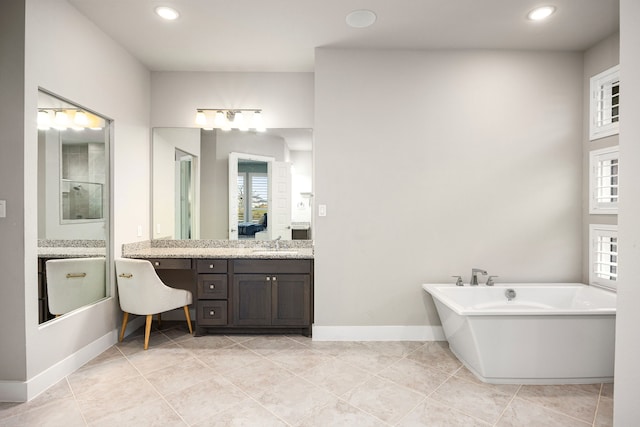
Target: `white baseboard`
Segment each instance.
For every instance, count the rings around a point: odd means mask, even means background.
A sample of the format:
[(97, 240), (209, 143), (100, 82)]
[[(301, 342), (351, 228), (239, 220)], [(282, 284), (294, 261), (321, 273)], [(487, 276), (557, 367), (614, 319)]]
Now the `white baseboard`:
[(72, 373), (116, 343), (118, 334), (117, 330), (113, 330), (84, 347), (42, 372), (27, 381), (0, 381), (0, 402), (24, 402), (32, 399), (52, 386), (68, 375)]
[(421, 325), (415, 326), (329, 326), (313, 325), (312, 336), (314, 341), (445, 341), (445, 336), (441, 326), (425, 326)]

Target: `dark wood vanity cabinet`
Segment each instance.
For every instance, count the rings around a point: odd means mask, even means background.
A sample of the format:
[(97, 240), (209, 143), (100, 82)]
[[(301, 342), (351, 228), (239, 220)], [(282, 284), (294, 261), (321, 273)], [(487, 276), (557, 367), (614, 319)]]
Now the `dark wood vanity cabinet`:
[(194, 268), (197, 274), (196, 299), (196, 336), (208, 333), (239, 333), (243, 332), (258, 333), (266, 332), (273, 333), (281, 332), (311, 335), (312, 307), (313, 261), (308, 259), (232, 259), (228, 260), (216, 259), (194, 260)]
[(310, 337), (313, 318), (313, 259), (181, 259), (162, 258), (149, 260), (162, 280), (169, 286), (191, 290), (194, 299), (193, 306), (196, 311), (196, 335), (211, 333), (299, 333)]
[(312, 314), (312, 260), (253, 260), (239, 259), (233, 261), (233, 321), (235, 325), (249, 326), (282, 327), (301, 328), (304, 334), (309, 335), (310, 331)]

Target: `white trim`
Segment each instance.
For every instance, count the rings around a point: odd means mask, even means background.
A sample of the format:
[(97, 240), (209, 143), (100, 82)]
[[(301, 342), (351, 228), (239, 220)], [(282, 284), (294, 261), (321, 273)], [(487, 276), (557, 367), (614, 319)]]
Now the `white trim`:
[[(618, 214), (618, 202), (609, 202), (607, 203), (598, 201), (598, 178), (601, 178), (598, 174), (599, 166), (601, 162), (613, 160), (618, 160), (618, 169), (619, 167), (619, 146), (615, 146), (606, 148), (590, 151), (589, 156), (589, 214)], [(619, 180), (619, 171), (618, 173), (618, 182)]]
[(589, 224), (589, 284), (609, 289), (610, 290), (617, 290), (617, 281), (600, 278), (595, 276), (595, 267), (596, 257), (595, 252), (596, 240), (598, 236), (618, 237), (618, 225), (594, 224)]
[(619, 133), (619, 121), (611, 122), (603, 124), (599, 124), (600, 103), (604, 102), (601, 96), (603, 88), (612, 87), (617, 82), (619, 88), (620, 76), (620, 66), (616, 65), (590, 78), (590, 92), (589, 137), (590, 141)]
[(446, 340), (442, 326), (428, 326), (424, 325), (412, 326), (327, 326), (313, 325), (313, 331), (312, 336), (314, 341), (442, 341)]
[(112, 346), (116, 343), (118, 334), (117, 330), (113, 330), (35, 376), (27, 381), (0, 381), (0, 402), (24, 402), (34, 398), (67, 376), (74, 372), (88, 362)]

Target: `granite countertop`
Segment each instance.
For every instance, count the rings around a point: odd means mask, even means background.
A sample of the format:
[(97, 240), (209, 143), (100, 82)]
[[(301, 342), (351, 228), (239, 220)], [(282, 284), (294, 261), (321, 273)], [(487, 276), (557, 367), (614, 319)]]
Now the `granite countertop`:
[(223, 240), (153, 240), (149, 241), (137, 242), (123, 245), (122, 256), (126, 258), (240, 258), (263, 259), (314, 259), (313, 243), (309, 241), (281, 241), (277, 250), (273, 241), (249, 241), (237, 240), (233, 241)]
[(87, 257), (107, 256), (105, 248), (90, 248), (68, 247), (43, 247), (45, 248), (38, 247), (38, 257), (43, 258), (64, 258)]
[(156, 247), (129, 251), (122, 256), (129, 258), (241, 258), (264, 259), (313, 259), (313, 249), (309, 248), (299, 248), (293, 249), (285, 248), (278, 251), (271, 249), (247, 248), (197, 248), (193, 247), (181, 248), (159, 248)]
[(62, 258), (91, 257), (106, 256), (105, 240), (38, 240), (38, 258)]

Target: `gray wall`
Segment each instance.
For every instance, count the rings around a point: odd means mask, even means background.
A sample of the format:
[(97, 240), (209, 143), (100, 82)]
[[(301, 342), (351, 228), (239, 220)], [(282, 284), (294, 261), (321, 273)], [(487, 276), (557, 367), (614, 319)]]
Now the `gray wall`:
[(640, 178), (640, 109), (640, 56), (637, 49), (640, 44), (640, 3), (636, 0), (621, 0), (620, 18), (621, 22), (620, 41), (621, 87), (624, 92), (620, 121), (620, 155), (621, 159), (620, 180), (621, 199), (619, 204), (620, 270), (620, 281), (618, 285), (618, 301), (616, 325), (616, 358), (614, 412), (614, 426), (619, 427), (637, 425), (640, 418), (640, 406), (637, 399), (640, 394), (640, 343), (638, 329), (640, 322), (640, 311), (637, 306), (640, 301), (640, 287), (637, 282), (640, 275), (640, 194), (637, 188)]
[(468, 283), (471, 267), (483, 267), (502, 281), (580, 281), (582, 276), (581, 224), (582, 206), (582, 54), (494, 51), (366, 51), (320, 48), (316, 49), (315, 100), (315, 204), (327, 204), (327, 217), (318, 217), (315, 226), (315, 326), (400, 325), (438, 325), (438, 319), (420, 285), (426, 282), (452, 282), (452, 274), (461, 274)]
[[(24, 1), (10, 1), (3, 4), (3, 11), (0, 15), (0, 62), (0, 130), (0, 145), (2, 152), (0, 159), (0, 200), (6, 200), (7, 218), (0, 218), (0, 242), (2, 242), (0, 256), (0, 329), (0, 380), (24, 380), (26, 376), (25, 295), (24, 286), (26, 265), (35, 265), (35, 259), (26, 261), (24, 257), (24, 198), (25, 194), (23, 165), (25, 157), (23, 142), (25, 127), (25, 8)], [(34, 133), (35, 131), (35, 112), (34, 114)]]
[[(7, 219), (0, 219), (0, 229), (2, 280), (0, 290), (0, 400), (32, 397), (115, 342), (119, 309), (116, 298), (109, 298), (87, 308), (43, 325), (38, 325), (37, 274), (38, 173), (36, 116), (39, 86), (115, 120), (113, 163), (115, 167), (112, 212), (118, 212), (113, 221), (116, 231), (112, 235), (115, 248), (119, 242), (136, 240), (137, 224), (145, 224), (149, 228), (149, 71), (64, 0), (17, 0), (6, 3), (0, 22), (2, 71), (0, 79), (0, 117), (2, 132), (0, 164), (0, 183), (12, 182), (11, 186), (2, 185), (0, 199), (7, 200)], [(72, 40), (74, 44), (74, 50), (62, 49)]]

